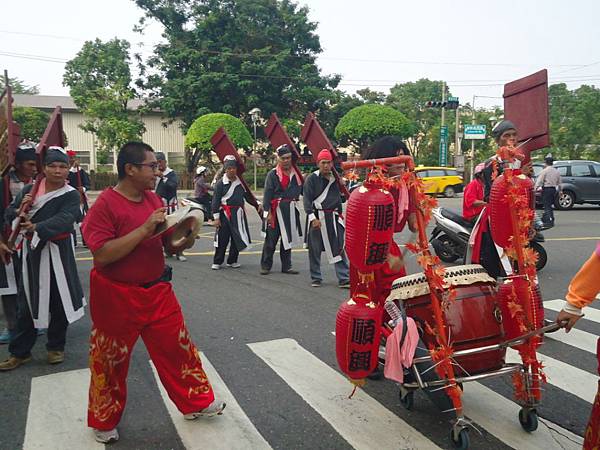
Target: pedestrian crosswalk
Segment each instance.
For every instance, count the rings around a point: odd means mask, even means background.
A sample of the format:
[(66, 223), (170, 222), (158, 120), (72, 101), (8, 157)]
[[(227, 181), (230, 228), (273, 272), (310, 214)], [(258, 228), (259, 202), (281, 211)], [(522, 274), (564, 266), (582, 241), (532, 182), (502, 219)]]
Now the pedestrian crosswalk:
[[(375, 442), (378, 449), (427, 449), (446, 448), (447, 444), (427, 434), (423, 428), (411, 422), (411, 414), (400, 414), (401, 408), (396, 402), (397, 411), (389, 403), (383, 404), (366, 390), (359, 389), (352, 398), (348, 398), (351, 386), (342, 374), (290, 337), (246, 344), (254, 359), (251, 364), (261, 364), (301, 398), (305, 407), (317, 413), (351, 447), (357, 449), (372, 449)], [(87, 392), (90, 374), (87, 369), (66, 371), (32, 379), (23, 449), (101, 449), (102, 445), (95, 443), (86, 425)], [(229, 386), (210, 361), (210, 355), (202, 354), (203, 364), (218, 397), (227, 403), (225, 415), (208, 420), (186, 421), (169, 399), (151, 362), (148, 363), (177, 436), (165, 436), (161, 447), (169, 447), (172, 439), (179, 439), (185, 449), (269, 449), (278, 447), (253, 424), (254, 417), (236, 401), (236, 386)], [(520, 407), (510, 399), (484, 384), (473, 382), (465, 385), (464, 397), (465, 413), (477, 429), (487, 433), (508, 447), (519, 449), (581, 449), (582, 438), (558, 425), (541, 418), (542, 423), (534, 433), (524, 432), (517, 419)], [(555, 355), (545, 355), (543, 346), (540, 358), (544, 364), (549, 384), (572, 395), (591, 407), (597, 386), (597, 375), (562, 361)], [(563, 345), (579, 349), (591, 354), (595, 352), (595, 334), (574, 329), (568, 336), (561, 331), (545, 336)], [(506, 362), (521, 362), (518, 352), (509, 349)], [(562, 302), (552, 301), (544, 303), (550, 311), (562, 308)], [(582, 320), (594, 321), (596, 309)], [(325, 332), (323, 339), (334, 341)]]

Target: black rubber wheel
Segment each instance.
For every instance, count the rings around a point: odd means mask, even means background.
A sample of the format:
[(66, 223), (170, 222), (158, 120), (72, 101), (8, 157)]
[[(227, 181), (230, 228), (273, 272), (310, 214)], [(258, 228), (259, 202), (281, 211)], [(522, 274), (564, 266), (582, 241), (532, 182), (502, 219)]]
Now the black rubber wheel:
[(470, 441), (468, 432), (467, 428), (462, 428), (458, 433), (458, 435), (455, 435), (455, 431), (451, 429), (451, 440), (454, 448), (456, 449), (465, 450), (469, 449), (470, 445)]
[(560, 210), (567, 210), (572, 209), (575, 203), (575, 197), (574, 193), (568, 190), (563, 190), (557, 197), (555, 202), (555, 206)]
[(453, 186), (447, 186), (444, 190), (444, 196), (447, 198), (451, 198), (455, 197), (456, 194), (455, 189)]
[(532, 409), (522, 408), (519, 412), (519, 421), (523, 429), (528, 432), (534, 432), (538, 427), (538, 418), (536, 410)]
[(407, 410), (411, 411), (413, 409), (414, 405), (414, 393), (413, 391), (409, 392), (403, 397), (402, 395), (402, 391), (399, 392), (399, 397), (401, 405)]
[(434, 249), (437, 256), (444, 262), (451, 263), (455, 261), (460, 257), (451, 251), (452, 245), (450, 238), (447, 235), (443, 234), (436, 238), (432, 241), (432, 245)]
[(543, 269), (547, 263), (547, 253), (545, 249), (540, 243), (533, 241), (528, 245), (536, 252), (537, 256), (538, 254), (538, 259), (536, 263), (536, 270), (539, 271)]

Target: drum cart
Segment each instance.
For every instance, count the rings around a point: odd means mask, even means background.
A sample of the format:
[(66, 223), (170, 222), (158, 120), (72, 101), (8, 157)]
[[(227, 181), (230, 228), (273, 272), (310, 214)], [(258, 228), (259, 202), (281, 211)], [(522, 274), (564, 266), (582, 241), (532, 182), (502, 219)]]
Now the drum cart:
[[(399, 305), (400, 318), (413, 317), (427, 323), (427, 332), (422, 328), (416, 354), (411, 367), (405, 373), (409, 379), (400, 384), (400, 402), (408, 411), (414, 407), (414, 391), (420, 389), (429, 395), (447, 394), (446, 402), (449, 406), (443, 412), (454, 412), (456, 416), (451, 429), (450, 438), (455, 448), (468, 449), (470, 445), (468, 431), (471, 422), (464, 416), (461, 397), (463, 384), (506, 375), (520, 374), (522, 382), (519, 421), (524, 430), (532, 433), (538, 426), (537, 409), (540, 396), (540, 372), (535, 372), (535, 368), (518, 363), (504, 363), (507, 348), (521, 345), (530, 351), (544, 334), (560, 329), (560, 324), (546, 324), (511, 339), (505, 339), (502, 324), (502, 314), (496, 303), (496, 280), (477, 280), (471, 283), (465, 282), (457, 284), (483, 286), (488, 293), (460, 296), (451, 301), (445, 301), (446, 293), (456, 285), (449, 280), (441, 280), (429, 251), (429, 243), (425, 232), (426, 224), (422, 205), (418, 200), (422, 190), (413, 178), (409, 187), (409, 194), (414, 205), (419, 205), (416, 212), (418, 237), (416, 250), (426, 262), (421, 264), (426, 275), (417, 273), (425, 287), (416, 297), (421, 297), (420, 303), (410, 312), (410, 302), (406, 301)], [(414, 163), (409, 155), (385, 159), (342, 163), (342, 169), (366, 168), (390, 164), (406, 164), (408, 171), (414, 171)], [(471, 308), (468, 301), (457, 307), (460, 311), (451, 311), (462, 298), (475, 298), (477, 305), (468, 320), (464, 320), (462, 311)], [(497, 333), (479, 333), (480, 321), (496, 321)], [(394, 288), (405, 278), (416, 277), (408, 276), (396, 280), (387, 301), (405, 300), (410, 297), (394, 297)], [(382, 327), (382, 340), (391, 335), (392, 327), (385, 323)], [(519, 266), (524, 268), (522, 251), (517, 247)], [(515, 214), (512, 210), (510, 220), (515, 230)], [(461, 341), (456, 335), (461, 333), (467, 337)], [(380, 361), (384, 356), (380, 347)], [(483, 319), (476, 315), (486, 313)], [(519, 237), (514, 235), (518, 245)], [(450, 272), (455, 268), (445, 268)], [(524, 277), (522, 273), (515, 277)]]

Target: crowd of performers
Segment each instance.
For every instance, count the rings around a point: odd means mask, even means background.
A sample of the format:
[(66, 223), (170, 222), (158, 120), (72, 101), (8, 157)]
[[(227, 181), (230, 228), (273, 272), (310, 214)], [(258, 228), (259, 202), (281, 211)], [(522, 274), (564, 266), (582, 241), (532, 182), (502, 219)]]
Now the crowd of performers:
[[(127, 401), (126, 379), (133, 346), (141, 335), (167, 393), (182, 414), (189, 420), (221, 414), (226, 404), (215, 396), (196, 348), (185, 325), (182, 311), (171, 285), (171, 268), (165, 264), (165, 244), (170, 234), (155, 231), (177, 205), (177, 182), (175, 173), (166, 165), (166, 158), (142, 142), (131, 142), (121, 147), (117, 158), (118, 180), (116, 186), (106, 189), (89, 209), (86, 195), (90, 179), (80, 168), (75, 156), (59, 148), (48, 148), (43, 161), (44, 176), (35, 191), (31, 182), (36, 170), (34, 147), (24, 145), (17, 150), (15, 166), (0, 185), (4, 226), (0, 255), (4, 263), (0, 272), (0, 295), (8, 324), (9, 358), (0, 364), (0, 371), (9, 371), (29, 362), (39, 329), (47, 328), (48, 363), (63, 363), (67, 326), (83, 316), (86, 302), (75, 263), (73, 230), (80, 224), (83, 243), (92, 252), (94, 264), (90, 276), (90, 311), (92, 322), (89, 363), (91, 374), (87, 423), (100, 443), (118, 440), (117, 428)], [(277, 148), (277, 166), (267, 173), (263, 201), (256, 208), (263, 221), (263, 244), (260, 275), (268, 275), (273, 267), (273, 256), (279, 241), (282, 274), (298, 274), (292, 266), (291, 250), (295, 245), (307, 244), (312, 287), (322, 285), (321, 260), (322, 252), (334, 267), (339, 287), (355, 289), (359, 274), (349, 264), (344, 247), (344, 198), (332, 172), (333, 158), (330, 151), (322, 150), (316, 158), (318, 169), (303, 179), (292, 159), (292, 151), (286, 144)], [(216, 230), (212, 269), (239, 268), (238, 254), (252, 243), (244, 204), (252, 199), (238, 175), (238, 160), (227, 156), (223, 162), (223, 172), (213, 187), (208, 186), (205, 167), (197, 171), (197, 197), (204, 197), (212, 190), (211, 212)], [(494, 278), (505, 276), (507, 267), (491, 236), (485, 208), (490, 190), (492, 170), (503, 170), (499, 161), (492, 159), (477, 168), (475, 184), (465, 192), (465, 215), (476, 223), (471, 260), (482, 264)], [(570, 284), (566, 305), (557, 320), (565, 320), (568, 331), (581, 315), (581, 309), (592, 301), (600, 290), (600, 246)], [(376, 288), (373, 301), (384, 304), (394, 280), (407, 274), (399, 245), (392, 240), (385, 265), (374, 274)], [(401, 182), (390, 190), (394, 200), (394, 231), (417, 230), (416, 207)], [(365, 160), (410, 155), (404, 143), (393, 137), (381, 137), (364, 156)], [(504, 120), (493, 131), (499, 146), (516, 145), (518, 134), (513, 124)], [(600, 396), (585, 439), (598, 445)], [(404, 164), (386, 166), (386, 177), (402, 177)], [(182, 251), (195, 243), (192, 235), (176, 252), (182, 258)], [(7, 241), (12, 228), (19, 227), (16, 242)], [(303, 225), (298, 204), (301, 196), (306, 217)], [(32, 206), (26, 214), (21, 211), (23, 203)]]

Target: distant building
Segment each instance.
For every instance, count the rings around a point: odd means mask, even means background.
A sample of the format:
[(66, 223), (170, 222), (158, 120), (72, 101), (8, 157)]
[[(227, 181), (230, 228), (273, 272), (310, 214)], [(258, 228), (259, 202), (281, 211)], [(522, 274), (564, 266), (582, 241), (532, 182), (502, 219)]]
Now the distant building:
[[(84, 131), (78, 126), (84, 122), (84, 116), (77, 108), (72, 98), (68, 96), (57, 96), (13, 94), (15, 106), (32, 107), (51, 113), (58, 106), (62, 107), (63, 117), (63, 127), (68, 139), (68, 148), (76, 151), (83, 166), (90, 170), (97, 170), (97, 143), (93, 134)], [(184, 164), (184, 137), (181, 127), (181, 120), (170, 121), (159, 111), (146, 113), (141, 117), (146, 129), (142, 137), (143, 141), (149, 144), (154, 150), (164, 152), (172, 164)], [(143, 101), (135, 99), (129, 102), (129, 108), (135, 112), (141, 105)], [(113, 166), (113, 155), (109, 155), (109, 164)]]

